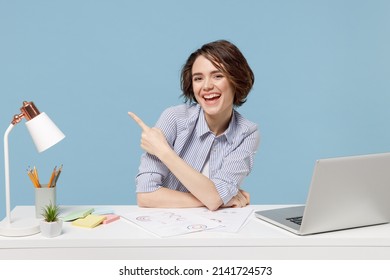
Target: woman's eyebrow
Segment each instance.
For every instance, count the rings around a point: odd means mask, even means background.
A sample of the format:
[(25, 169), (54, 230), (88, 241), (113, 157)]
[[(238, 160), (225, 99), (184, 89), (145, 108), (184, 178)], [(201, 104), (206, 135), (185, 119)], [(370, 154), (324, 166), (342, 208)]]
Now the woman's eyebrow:
[[(222, 73), (222, 71), (218, 70), (214, 70), (209, 73), (212, 74)], [(204, 73), (197, 72), (195, 73), (193, 73), (192, 76), (204, 75), (202, 74)]]

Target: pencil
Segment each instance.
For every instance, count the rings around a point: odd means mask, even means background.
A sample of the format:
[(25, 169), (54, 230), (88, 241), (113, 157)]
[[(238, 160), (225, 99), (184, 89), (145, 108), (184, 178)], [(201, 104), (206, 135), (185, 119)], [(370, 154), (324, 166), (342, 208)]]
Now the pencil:
[(27, 173), (35, 188), (39, 188), (40, 187), (38, 182), (37, 181), (35, 177), (31, 171), (31, 170), (27, 172)]
[(41, 186), (39, 182), (39, 179), (38, 172), (35, 166), (34, 165), (34, 170), (33, 171), (38, 184), (38, 187), (42, 187)]
[(56, 186), (57, 181), (62, 171), (63, 164), (62, 166), (62, 163), (58, 171), (57, 172), (56, 177), (55, 175), (54, 186)]
[(55, 177), (56, 169), (58, 167), (54, 166), (56, 167), (54, 168), (52, 173), (48, 184), (48, 188), (51, 188), (53, 183), (54, 175)]

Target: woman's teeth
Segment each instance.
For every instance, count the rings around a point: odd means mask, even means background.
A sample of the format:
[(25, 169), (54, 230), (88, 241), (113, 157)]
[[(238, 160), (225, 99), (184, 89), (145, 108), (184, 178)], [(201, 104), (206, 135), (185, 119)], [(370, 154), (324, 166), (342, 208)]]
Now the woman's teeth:
[(212, 94), (208, 95), (204, 95), (204, 99), (209, 100), (216, 98), (219, 98), (220, 96), (220, 94)]

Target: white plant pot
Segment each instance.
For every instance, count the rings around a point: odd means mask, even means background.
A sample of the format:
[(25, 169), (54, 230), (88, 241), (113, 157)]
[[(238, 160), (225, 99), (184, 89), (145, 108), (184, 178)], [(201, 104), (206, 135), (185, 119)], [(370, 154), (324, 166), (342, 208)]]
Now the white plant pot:
[(51, 237), (55, 237), (60, 235), (62, 231), (62, 226), (63, 222), (60, 218), (58, 221), (54, 222), (47, 222), (43, 220), (40, 223), (40, 227), (41, 233), (43, 236), (51, 238)]

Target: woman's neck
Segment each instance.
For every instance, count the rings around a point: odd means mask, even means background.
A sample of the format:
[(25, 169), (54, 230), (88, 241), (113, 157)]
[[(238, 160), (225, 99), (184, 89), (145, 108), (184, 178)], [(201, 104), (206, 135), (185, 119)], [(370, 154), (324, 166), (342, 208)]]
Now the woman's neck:
[(209, 128), (213, 133), (216, 137), (224, 133), (228, 127), (232, 116), (233, 110), (231, 110), (230, 114), (226, 114), (217, 116), (213, 115), (209, 115), (205, 114), (205, 118)]

